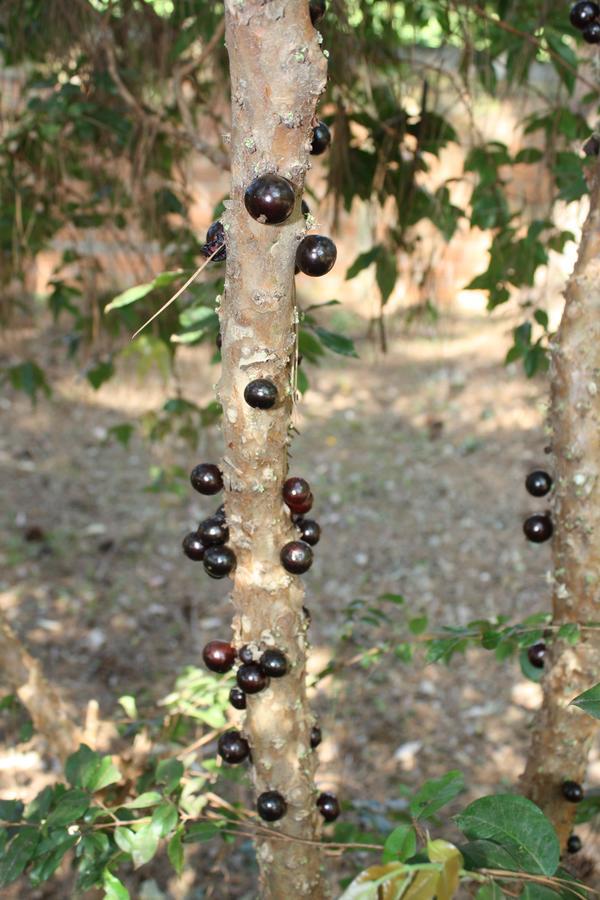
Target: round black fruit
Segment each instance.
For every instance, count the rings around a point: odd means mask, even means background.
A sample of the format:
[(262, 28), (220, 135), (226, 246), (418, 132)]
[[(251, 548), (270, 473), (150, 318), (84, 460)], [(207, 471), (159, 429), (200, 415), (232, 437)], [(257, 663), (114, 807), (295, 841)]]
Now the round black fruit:
[(600, 23), (596, 22), (593, 22), (585, 28), (582, 32), (583, 39), (590, 44), (596, 44), (600, 43)]
[(270, 677), (277, 678), (285, 676), (289, 669), (287, 658), (283, 652), (273, 648), (264, 651), (260, 658), (259, 663), (260, 667), (264, 674)]
[(315, 546), (319, 542), (321, 534), (321, 529), (319, 524), (315, 520), (300, 518), (296, 522), (296, 526), (300, 531), (302, 540), (312, 546)]
[(231, 704), (235, 709), (240, 710), (245, 710), (247, 706), (246, 698), (246, 694), (241, 689), (237, 687), (233, 687), (230, 691), (229, 695), (229, 699)]
[(247, 404), (253, 408), (264, 410), (270, 409), (276, 404), (278, 396), (277, 388), (270, 380), (264, 379), (257, 379), (248, 383), (244, 391), (244, 398)]
[(197, 532), (198, 535), (205, 546), (216, 546), (225, 544), (229, 539), (229, 530), (224, 520), (217, 516), (213, 516), (201, 522), (198, 527)]
[(309, 0), (309, 9), (311, 21), (314, 27), (323, 17), (326, 9), (326, 0)]
[(531, 665), (540, 669), (544, 667), (544, 659), (546, 652), (546, 646), (544, 642), (538, 642), (528, 648), (527, 653), (528, 659)]
[(283, 483), (282, 493), (283, 499), (287, 506), (294, 512), (298, 512), (304, 506), (311, 496), (311, 491), (309, 483), (304, 479), (300, 477), (290, 477)]
[(283, 796), (277, 791), (266, 791), (259, 795), (257, 799), (257, 811), (259, 816), (266, 821), (275, 821), (280, 819), (287, 813), (287, 804)]
[(527, 477), (525, 483), (526, 490), (533, 496), (540, 497), (547, 495), (551, 489), (553, 482), (551, 476), (546, 472), (542, 470), (533, 470)]
[(248, 664), (253, 662), (253, 655), (252, 651), (248, 645), (243, 645), (238, 652), (238, 657), (243, 664)]
[(582, 847), (582, 842), (580, 837), (576, 834), (572, 834), (568, 839), (567, 844), (567, 851), (572, 854), (576, 853), (580, 851)]
[(207, 643), (202, 652), (203, 659), (205, 664), (209, 670), (222, 674), (230, 671), (234, 664), (236, 656), (234, 647), (230, 643), (219, 640), (214, 640)]
[[(213, 262), (218, 262), (226, 260), (225, 231), (222, 223), (217, 221), (211, 224), (206, 235), (206, 242), (201, 249), (204, 256), (211, 257)], [(216, 255), (212, 256), (213, 252)]]
[(253, 180), (245, 191), (244, 200), (247, 211), (254, 219), (269, 224), (279, 224), (285, 221), (292, 213), (295, 202), (295, 194), (293, 186), (287, 179), (275, 174), (266, 174)]
[(258, 663), (248, 663), (242, 665), (237, 671), (236, 678), (239, 688), (247, 694), (253, 694), (258, 693), (268, 686), (269, 680)]
[(331, 142), (331, 133), (327, 125), (320, 121), (313, 130), (313, 133), (310, 151), (311, 155), (320, 155), (326, 151)]
[(285, 545), (281, 550), (280, 557), (283, 567), (289, 572), (295, 574), (302, 574), (308, 570), (311, 566), (313, 561), (313, 553), (311, 547), (306, 543), (302, 541), (292, 541)]
[(592, 23), (600, 14), (600, 8), (597, 3), (586, 0), (582, 0), (573, 5), (570, 12), (570, 21), (573, 27), (582, 30)]
[(244, 761), (248, 757), (250, 750), (247, 740), (236, 730), (230, 730), (221, 735), (218, 741), (218, 752), (224, 761), (230, 764), (238, 764)]
[(236, 559), (234, 552), (228, 546), (214, 546), (206, 548), (204, 556), (203, 563), (205, 570), (209, 576), (215, 579), (220, 579), (229, 575), (235, 567)]
[(574, 803), (579, 803), (583, 798), (584, 794), (582, 786), (579, 783), (569, 780), (563, 782), (561, 790), (564, 798), (568, 801)]
[(322, 740), (322, 734), (321, 729), (318, 725), (314, 725), (311, 729), (310, 736), (310, 745), (313, 750), (318, 747)]
[(553, 533), (553, 526), (552, 521), (549, 515), (545, 513), (543, 514), (535, 514), (526, 519), (523, 525), (523, 531), (528, 540), (535, 543), (541, 543), (550, 539)]
[(296, 264), (304, 274), (315, 277), (327, 274), (332, 268), (335, 263), (337, 256), (336, 244), (329, 238), (322, 235), (306, 235), (299, 244), (296, 255)]
[(198, 465), (192, 470), (190, 478), (193, 488), (200, 493), (206, 495), (212, 495), (218, 493), (223, 487), (222, 475), (218, 467), (213, 464), (204, 463)]
[(336, 796), (329, 792), (323, 792), (318, 797), (316, 802), (320, 813), (327, 822), (331, 822), (338, 818), (340, 812), (340, 808), (338, 800)]
[(184, 554), (190, 559), (194, 561), (202, 561), (204, 556), (205, 546), (199, 537), (196, 532), (190, 532), (183, 538), (182, 546)]

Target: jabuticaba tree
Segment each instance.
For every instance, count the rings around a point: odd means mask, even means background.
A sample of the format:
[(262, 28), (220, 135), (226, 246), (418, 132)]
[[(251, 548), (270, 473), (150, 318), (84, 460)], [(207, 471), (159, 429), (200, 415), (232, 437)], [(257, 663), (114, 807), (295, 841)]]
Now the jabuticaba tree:
[[(541, 527), (537, 521), (524, 529), (540, 539), (551, 538), (554, 570), (553, 601), (553, 626), (597, 622), (600, 611), (600, 166), (596, 162), (591, 187), (589, 212), (584, 226), (576, 264), (565, 291), (565, 308), (551, 351), (551, 400), (549, 416), (553, 465), (549, 478), (538, 472), (528, 478), (527, 487), (531, 495), (550, 498), (552, 527), (547, 527), (548, 516), (544, 514)], [(569, 704), (574, 697), (597, 682), (600, 671), (600, 630), (584, 628), (576, 645), (564, 639), (551, 640), (543, 655), (543, 704), (535, 720), (527, 766), (523, 777), (526, 794), (543, 809), (555, 826), (563, 848), (568, 848), (577, 804), (584, 796), (580, 786), (585, 778), (588, 752), (597, 728), (596, 720)]]
[[(223, 454), (217, 476), (210, 466), (195, 470), (195, 488), (208, 495), (223, 486), (226, 543), (206, 544), (201, 533), (197, 542), (187, 537), (188, 555), (202, 563), (210, 576), (233, 578), (233, 638), (223, 622), (224, 642), (212, 642), (205, 648), (204, 661), (214, 672), (236, 670), (237, 687), (231, 693), (232, 706), (246, 712), (239, 732), (231, 732), (221, 748), (224, 761), (248, 760), (254, 783), (258, 829), (257, 848), (263, 900), (326, 897), (320, 848), (309, 841), (319, 838), (321, 823), (333, 814), (333, 800), (324, 807), (315, 784), (314, 719), (307, 700), (305, 681), (308, 623), (300, 574), (310, 567), (313, 552), (295, 521), (297, 513), (309, 511), (313, 497), (300, 478), (286, 485), (293, 410), (297, 312), (294, 283), (297, 254), (306, 263), (302, 249), (307, 225), (302, 212), (302, 194), (314, 135), (318, 99), (325, 86), (327, 65), (317, 29), (322, 4), (284, 0), (225, 0), (226, 42), (229, 55), (232, 105), (230, 198), (221, 219), (223, 230), (213, 238), (225, 241), (226, 270), (225, 291), (219, 307), (222, 371), (217, 393), (223, 408)], [(323, 275), (335, 262), (334, 243), (322, 237), (305, 267)], [(277, 839), (278, 832), (307, 842)], [(218, 534), (212, 524), (203, 531)]]

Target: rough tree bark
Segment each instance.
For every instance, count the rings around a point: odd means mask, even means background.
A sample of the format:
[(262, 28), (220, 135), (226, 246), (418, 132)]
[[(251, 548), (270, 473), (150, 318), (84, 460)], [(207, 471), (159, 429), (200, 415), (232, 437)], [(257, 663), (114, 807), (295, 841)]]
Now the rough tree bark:
[[(233, 549), (237, 557), (233, 591), (235, 643), (279, 647), (291, 662), (291, 672), (258, 695), (249, 696), (244, 730), (251, 744), (256, 793), (278, 789), (288, 802), (287, 814), (270, 828), (297, 838), (312, 839), (320, 834), (314, 783), (315, 755), (310, 749), (309, 734), (312, 721), (305, 690), (306, 631), (301, 580), (282, 569), (279, 556), (282, 545), (299, 537), (282, 502), (282, 485), (287, 475), (292, 408), (292, 371), (295, 354), (295, 324), (294, 263), (296, 248), (305, 227), (300, 205), (317, 100), (325, 85), (326, 63), (317, 32), (310, 23), (308, 2), (293, 0), (226, 0), (226, 40), (230, 61), (232, 101), (231, 200), (222, 219), (227, 232), (227, 264), (225, 292), (220, 311), (222, 342), (222, 375), (218, 392), (223, 408), (225, 505)], [(325, 897), (320, 851), (316, 846), (271, 838), (260, 837), (257, 850), (261, 874), (261, 895), (264, 900)], [(296, 210), (282, 226), (256, 223), (244, 209), (244, 188), (258, 175), (276, 172), (292, 181), (297, 191)], [(248, 382), (258, 377), (272, 379), (279, 391), (279, 404), (269, 412), (252, 409), (244, 402), (243, 391)]]
[[(555, 483), (552, 493), (554, 586), (553, 593), (553, 625), (598, 621), (600, 609), (600, 168), (597, 164), (591, 187), (589, 212), (584, 226), (576, 265), (565, 290), (565, 306), (560, 326), (552, 347), (550, 420)], [(600, 630), (583, 631), (581, 641), (574, 646), (563, 640), (554, 641), (545, 664), (543, 705), (535, 720), (527, 766), (523, 777), (525, 790), (529, 797), (541, 807), (554, 824), (563, 848), (571, 831), (576, 807), (561, 796), (561, 783), (566, 779), (583, 782), (585, 775), (589, 747), (597, 728), (595, 719), (568, 704), (575, 696), (598, 681), (600, 672)]]

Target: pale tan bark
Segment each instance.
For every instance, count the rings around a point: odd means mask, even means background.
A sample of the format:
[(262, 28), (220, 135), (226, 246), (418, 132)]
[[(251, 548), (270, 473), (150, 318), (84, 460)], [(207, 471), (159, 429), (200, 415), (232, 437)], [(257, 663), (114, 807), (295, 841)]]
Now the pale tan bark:
[[(598, 622), (600, 611), (600, 174), (597, 167), (591, 188), (589, 213), (584, 226), (577, 262), (565, 290), (565, 306), (560, 326), (552, 347), (550, 420), (555, 484), (552, 492), (554, 585), (553, 598), (553, 624)], [(600, 680), (600, 631), (584, 631), (582, 640), (574, 646), (562, 640), (553, 644), (545, 665), (543, 705), (535, 720), (529, 757), (523, 779), (527, 795), (542, 808), (556, 828), (563, 847), (571, 831), (576, 807), (561, 796), (561, 784), (565, 780), (584, 781), (589, 748), (598, 725), (593, 718), (568, 704), (574, 697)]]
[(50, 752), (64, 762), (69, 755), (77, 750), (79, 743), (79, 733), (74, 724), (65, 711), (61, 698), (56, 691), (47, 681), (43, 674), (39, 663), (27, 652), (6, 620), (0, 616), (0, 676), (2, 680), (19, 699), (31, 717), (35, 730), (46, 739)]
[[(289, 804), (287, 814), (270, 829), (309, 840), (319, 834), (319, 816), (315, 808), (315, 756), (308, 743), (312, 720), (305, 689), (306, 627), (302, 611), (303, 587), (300, 578), (287, 574), (279, 560), (280, 547), (298, 535), (282, 502), (282, 485), (287, 474), (292, 405), (291, 373), (295, 350), (294, 258), (297, 245), (305, 227), (300, 205), (316, 103), (325, 83), (326, 61), (309, 18), (308, 3), (295, 0), (226, 0), (226, 41), (230, 59), (232, 102), (232, 192), (223, 221), (227, 229), (227, 268), (225, 292), (220, 313), (223, 368), (218, 392), (223, 408), (225, 504), (237, 566), (234, 577), (235, 642), (276, 646), (287, 654), (292, 666), (290, 673), (259, 694), (249, 697), (244, 730), (251, 744), (256, 795), (266, 790), (279, 790)], [(320, 853), (317, 847), (266, 838), (258, 840), (257, 852), (261, 874), (261, 897), (265, 900), (325, 897)], [(244, 189), (258, 175), (275, 172), (289, 179), (297, 189), (297, 205), (290, 219), (280, 226), (260, 225), (249, 216), (243, 204)], [(243, 401), (245, 384), (258, 377), (270, 378), (278, 387), (280, 403), (270, 411), (253, 410)]]

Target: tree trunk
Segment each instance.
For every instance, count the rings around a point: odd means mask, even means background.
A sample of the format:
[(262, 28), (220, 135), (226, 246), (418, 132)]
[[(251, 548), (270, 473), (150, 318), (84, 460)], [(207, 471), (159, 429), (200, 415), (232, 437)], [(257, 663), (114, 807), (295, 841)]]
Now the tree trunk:
[[(590, 194), (590, 208), (584, 227), (577, 261), (565, 291), (565, 306), (560, 326), (552, 347), (550, 420), (555, 482), (552, 494), (554, 586), (553, 595), (553, 624), (597, 622), (600, 608), (600, 168), (596, 166)], [(571, 831), (576, 807), (563, 798), (560, 785), (564, 780), (583, 781), (591, 742), (597, 727), (593, 718), (568, 704), (575, 696), (598, 681), (600, 670), (600, 630), (590, 630), (582, 632), (582, 639), (574, 646), (563, 640), (554, 641), (545, 662), (546, 670), (543, 681), (544, 701), (535, 721), (527, 766), (523, 778), (527, 795), (541, 807), (554, 824), (563, 848)]]
[[(233, 591), (235, 643), (277, 647), (286, 653), (292, 670), (260, 694), (249, 696), (244, 730), (251, 745), (256, 793), (277, 789), (287, 801), (288, 813), (271, 827), (273, 831), (304, 839), (319, 837), (319, 824), (314, 783), (315, 755), (310, 748), (309, 735), (312, 722), (305, 691), (306, 631), (301, 580), (283, 570), (279, 555), (283, 545), (299, 536), (282, 501), (282, 486), (287, 474), (293, 395), (292, 374), (297, 316), (294, 287), (294, 255), (305, 225), (300, 206), (316, 103), (326, 81), (326, 60), (309, 17), (308, 0), (226, 0), (226, 41), (230, 59), (232, 103), (231, 199), (223, 219), (227, 234), (227, 267), (225, 291), (220, 312), (223, 362), (219, 393), (223, 409), (225, 504), (232, 545), (237, 557)], [(265, 836), (258, 840), (262, 900), (292, 900), (309, 897), (316, 900), (325, 896), (319, 847)], [(244, 189), (256, 176), (275, 172), (291, 180), (297, 191), (296, 209), (284, 225), (263, 225), (250, 218), (243, 203)], [(268, 378), (278, 387), (279, 403), (269, 411), (254, 410), (244, 402), (243, 392), (248, 382), (257, 378)]]
[(3, 616), (0, 619), (0, 654), (2, 679), (17, 696), (31, 717), (35, 730), (47, 740), (50, 752), (56, 755), (63, 763), (69, 755), (77, 750), (79, 743), (79, 733), (64, 709), (61, 699), (45, 678), (38, 662), (27, 652), (10, 626)]

